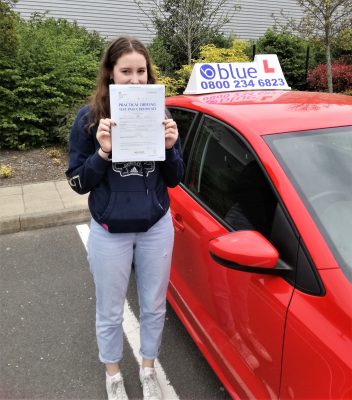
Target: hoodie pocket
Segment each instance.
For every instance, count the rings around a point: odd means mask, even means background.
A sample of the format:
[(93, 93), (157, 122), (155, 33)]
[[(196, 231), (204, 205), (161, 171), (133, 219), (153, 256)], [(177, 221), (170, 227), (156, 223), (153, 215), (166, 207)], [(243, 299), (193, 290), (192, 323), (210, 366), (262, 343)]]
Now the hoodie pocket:
[(105, 209), (101, 215), (100, 220), (104, 220), (108, 219), (113, 209), (115, 204), (116, 204), (117, 192), (111, 192), (107, 205)]
[(107, 225), (110, 232), (141, 232), (146, 231), (164, 215), (165, 211), (157, 198), (155, 191), (151, 191), (147, 195), (145, 191), (139, 191), (135, 192), (112, 192), (109, 199), (108, 204), (106, 208), (99, 219), (99, 222)]

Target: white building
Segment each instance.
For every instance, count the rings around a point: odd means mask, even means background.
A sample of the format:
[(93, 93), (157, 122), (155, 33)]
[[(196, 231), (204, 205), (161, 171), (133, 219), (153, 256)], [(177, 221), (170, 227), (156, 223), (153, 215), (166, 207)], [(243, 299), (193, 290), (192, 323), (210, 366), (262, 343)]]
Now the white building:
[[(146, 27), (151, 24), (148, 19), (132, 0), (25, 0), (19, 0), (14, 8), (25, 18), (29, 18), (33, 12), (48, 12), (48, 16), (59, 18), (64, 18), (70, 21), (74, 21), (90, 30), (95, 30), (105, 37), (112, 38), (122, 35), (132, 35), (149, 44), (153, 37), (153, 33)], [(232, 34), (243, 39), (254, 39), (262, 36), (269, 27), (273, 25), (272, 13), (279, 17), (281, 8), (294, 19), (302, 16), (302, 12), (297, 4), (296, 0), (233, 0), (241, 6), (241, 10), (235, 13), (231, 21), (224, 29), (224, 34)], [(142, 0), (143, 6), (147, 12), (151, 8), (153, 3), (149, 0)]]

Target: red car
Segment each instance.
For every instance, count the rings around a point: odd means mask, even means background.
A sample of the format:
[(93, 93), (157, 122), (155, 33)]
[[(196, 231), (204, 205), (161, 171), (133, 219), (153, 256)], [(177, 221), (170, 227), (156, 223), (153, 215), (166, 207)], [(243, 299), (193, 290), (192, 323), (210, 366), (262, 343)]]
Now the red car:
[(352, 135), (352, 97), (332, 94), (285, 91), (246, 91), (196, 95), (182, 95), (168, 98), (166, 104), (179, 128), (186, 168), (185, 180), (177, 187), (170, 190), (171, 206), (175, 229), (175, 243), (168, 300), (217, 375), (233, 398), (268, 399), (352, 399)]

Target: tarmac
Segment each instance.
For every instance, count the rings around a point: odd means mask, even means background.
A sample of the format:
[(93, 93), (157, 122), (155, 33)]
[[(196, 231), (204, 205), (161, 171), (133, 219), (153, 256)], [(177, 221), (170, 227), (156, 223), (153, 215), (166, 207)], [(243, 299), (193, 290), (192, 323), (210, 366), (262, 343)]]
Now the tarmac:
[(49, 181), (45, 182), (4, 187), (0, 187), (0, 234), (12, 233), (22, 231), (50, 227), (61, 225), (80, 223), (89, 221), (90, 215), (88, 208), (88, 194), (84, 195), (80, 195), (73, 191), (66, 180), (61, 181)]

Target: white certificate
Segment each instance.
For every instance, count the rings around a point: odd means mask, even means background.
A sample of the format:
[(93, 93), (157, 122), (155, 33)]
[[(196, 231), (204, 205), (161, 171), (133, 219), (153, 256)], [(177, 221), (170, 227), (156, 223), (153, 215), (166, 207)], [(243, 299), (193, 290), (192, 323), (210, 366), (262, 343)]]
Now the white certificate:
[(112, 162), (118, 162), (141, 161), (161, 161), (165, 160), (165, 130), (163, 122), (165, 118), (165, 89), (164, 85), (149, 84), (141, 85), (137, 84), (127, 85), (114, 84), (109, 86), (110, 90), (110, 96), (111, 118), (116, 122), (116, 126), (112, 128)]

